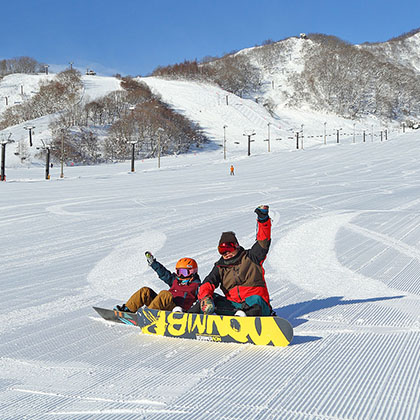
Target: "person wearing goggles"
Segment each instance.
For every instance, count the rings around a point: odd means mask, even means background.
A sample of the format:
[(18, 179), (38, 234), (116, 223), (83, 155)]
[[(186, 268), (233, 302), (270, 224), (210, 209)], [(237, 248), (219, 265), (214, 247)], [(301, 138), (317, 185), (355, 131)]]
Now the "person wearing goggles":
[[(240, 245), (234, 232), (223, 232), (219, 241), (218, 250), (221, 257), (215, 264), (213, 268), (200, 287), (198, 294), (201, 312), (208, 314), (214, 313), (225, 315), (250, 316), (267, 316), (272, 315), (269, 294), (265, 281), (264, 270), (262, 265), (268, 253), (271, 241), (271, 220), (268, 213), (269, 205), (261, 205), (254, 210), (257, 215), (257, 234), (256, 241), (252, 247), (246, 250)], [(213, 292), (218, 286), (223, 291), (224, 297)]]
[(145, 254), (148, 264), (157, 274), (170, 288), (162, 291), (157, 294), (154, 290), (148, 287), (143, 287), (136, 292), (129, 298), (125, 304), (118, 305), (113, 309), (129, 312), (135, 312), (144, 305), (151, 309), (156, 309), (170, 311), (187, 312), (197, 300), (197, 295), (199, 287), (201, 283), (198, 273), (198, 266), (196, 261), (191, 258), (182, 258), (176, 263), (175, 272), (172, 273), (168, 270), (159, 262), (155, 258), (148, 250)]

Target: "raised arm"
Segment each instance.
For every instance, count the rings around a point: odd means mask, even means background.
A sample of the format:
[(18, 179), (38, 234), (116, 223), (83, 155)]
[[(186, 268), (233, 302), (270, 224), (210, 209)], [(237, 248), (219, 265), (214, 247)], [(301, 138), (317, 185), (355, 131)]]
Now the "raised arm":
[(170, 286), (172, 286), (175, 277), (173, 273), (172, 273), (168, 270), (159, 262), (156, 259), (149, 251), (146, 251), (145, 253), (147, 261), (149, 265), (157, 274), (160, 279)]
[(248, 252), (249, 258), (255, 263), (259, 264), (265, 259), (269, 249), (271, 242), (271, 220), (268, 213), (269, 211), (269, 206), (267, 205), (256, 207), (255, 212), (257, 215), (257, 220), (258, 228), (256, 237), (256, 241), (252, 247)]

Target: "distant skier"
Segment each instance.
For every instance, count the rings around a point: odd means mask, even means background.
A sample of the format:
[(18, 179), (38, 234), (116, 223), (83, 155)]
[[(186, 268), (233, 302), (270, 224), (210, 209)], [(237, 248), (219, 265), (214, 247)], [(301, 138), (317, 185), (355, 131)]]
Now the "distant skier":
[(232, 164), (230, 167), (230, 175), (233, 176), (235, 175), (234, 171), (234, 167)]
[(176, 272), (172, 273), (159, 263), (148, 250), (145, 254), (149, 266), (156, 272), (160, 279), (170, 286), (170, 290), (163, 290), (157, 294), (154, 290), (148, 287), (143, 287), (136, 292), (129, 298), (125, 304), (117, 305), (114, 309), (126, 312), (135, 312), (144, 305), (151, 309), (185, 312), (188, 311), (197, 299), (197, 295), (198, 289), (201, 283), (198, 273), (198, 266), (195, 260), (191, 258), (181, 258), (176, 264)]
[[(215, 264), (212, 270), (204, 280), (199, 290), (198, 295), (201, 311), (206, 314), (212, 313), (243, 316), (269, 316), (272, 312), (269, 295), (264, 276), (264, 270), (262, 266), (268, 252), (271, 241), (271, 220), (269, 216), (269, 205), (256, 207), (255, 212), (258, 217), (258, 227), (256, 241), (251, 249), (246, 250), (240, 246), (234, 232), (223, 232), (220, 239), (218, 249), (221, 257)], [(225, 297), (213, 293), (219, 285)]]

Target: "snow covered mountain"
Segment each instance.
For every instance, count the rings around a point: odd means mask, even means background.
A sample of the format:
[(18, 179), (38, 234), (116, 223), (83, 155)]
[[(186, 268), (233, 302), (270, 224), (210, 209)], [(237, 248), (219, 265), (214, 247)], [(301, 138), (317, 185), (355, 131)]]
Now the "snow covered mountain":
[[(173, 108), (201, 126), (207, 136), (222, 149), (225, 137), (230, 152), (246, 154), (248, 140), (247, 133), (256, 133), (252, 137), (251, 152), (264, 152), (276, 150), (289, 150), (296, 149), (297, 138), (295, 134), (299, 133), (299, 147), (309, 148), (326, 144), (337, 143), (337, 131), (341, 141), (361, 141), (364, 131), (370, 135), (372, 130), (376, 139), (386, 130), (391, 136), (400, 131), (399, 124), (385, 123), (374, 117), (368, 117), (356, 122), (336, 115), (309, 109), (304, 110), (287, 107), (278, 107), (275, 115), (271, 115), (265, 106), (254, 100), (239, 97), (216, 86), (205, 82), (195, 82), (180, 80), (167, 80), (160, 78), (148, 77), (139, 79), (144, 82), (166, 102)], [(270, 136), (270, 146), (267, 140)]]
[(303, 37), (294, 37), (281, 41), (240, 51), (235, 55), (247, 58), (254, 71), (258, 72), (261, 79), (259, 88), (251, 94), (268, 109), (278, 113), (285, 107), (325, 111), (354, 119), (359, 119), (369, 115), (375, 115), (381, 119), (402, 121), (412, 118), (418, 120), (420, 116), (420, 108), (417, 100), (420, 95), (420, 32), (416, 31), (406, 36), (378, 44), (351, 45), (334, 37), (314, 33)]
[(408, 34), (395, 38), (386, 42), (369, 44), (369, 43), (360, 45), (360, 47), (365, 49), (380, 57), (382, 59), (388, 61), (393, 64), (409, 68), (420, 74), (420, 28)]
[[(227, 155), (246, 155), (248, 151), (248, 134), (252, 134), (251, 154), (280, 150), (294, 150), (297, 146), (296, 136), (299, 132), (299, 147), (309, 148), (326, 144), (336, 144), (338, 135), (341, 142), (362, 141), (363, 131), (371, 140), (372, 132), (376, 140), (387, 129), (387, 135), (392, 136), (401, 131), (398, 124), (386, 124), (374, 117), (364, 119), (357, 122), (331, 114), (308, 109), (303, 110), (286, 107), (279, 108), (277, 115), (271, 115), (265, 106), (251, 99), (242, 98), (224, 90), (212, 83), (180, 80), (167, 80), (160, 78), (149, 77), (138, 79), (144, 82), (167, 103), (175, 110), (201, 126), (205, 134), (210, 140), (209, 149), (218, 149), (221, 156), (227, 149)], [(35, 158), (36, 148), (42, 145), (42, 141), (48, 142), (51, 138), (50, 123), (55, 115), (47, 115), (0, 131), (0, 137), (5, 139), (11, 134), (16, 143), (7, 146), (7, 166), (20, 166), (22, 162), (20, 156), (14, 154), (20, 143), (28, 144), (28, 131), (23, 128), (28, 125), (35, 126), (33, 138), (34, 147), (27, 151), (31, 157), (24, 161), (24, 166), (33, 163), (43, 164), (43, 160)], [(83, 76), (84, 92), (84, 100), (95, 99), (114, 90), (121, 89), (119, 80), (111, 77)], [(12, 75), (5, 78), (0, 83), (0, 96), (7, 93), (13, 101), (21, 99), (18, 88), (28, 85), (33, 86), (27, 95), (35, 91), (36, 83), (45, 76)]]

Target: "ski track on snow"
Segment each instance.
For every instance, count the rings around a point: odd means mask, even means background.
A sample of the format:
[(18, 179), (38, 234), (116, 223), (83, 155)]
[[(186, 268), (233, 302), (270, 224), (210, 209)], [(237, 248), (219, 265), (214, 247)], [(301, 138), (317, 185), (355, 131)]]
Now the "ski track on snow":
[(400, 294), (397, 290), (393, 290), (377, 280), (360, 275), (342, 266), (335, 255), (335, 239), (338, 231), (349, 222), (356, 214), (331, 215), (317, 219), (302, 224), (297, 228), (290, 231), (280, 240), (275, 243), (271, 255), (272, 260), (271, 264), (277, 268), (279, 279), (287, 275), (287, 280), (306, 291), (319, 295), (324, 294), (327, 289), (331, 295), (341, 296), (352, 299), (357, 298), (365, 298), (381, 296), (394, 296)]

